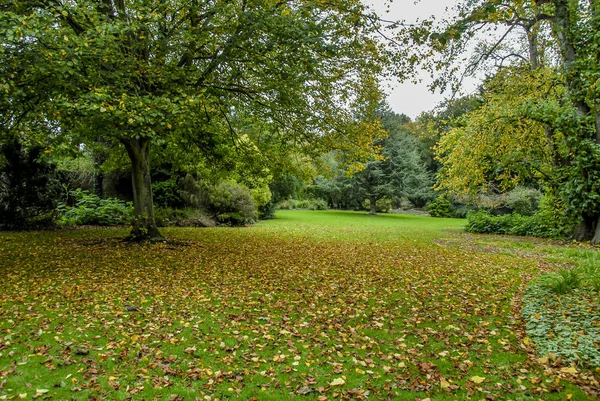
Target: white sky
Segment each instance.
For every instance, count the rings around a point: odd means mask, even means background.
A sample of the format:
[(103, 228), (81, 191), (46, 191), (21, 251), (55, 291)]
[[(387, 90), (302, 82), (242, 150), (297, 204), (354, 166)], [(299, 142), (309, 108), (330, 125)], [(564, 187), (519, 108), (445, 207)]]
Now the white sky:
[[(403, 113), (414, 119), (422, 112), (431, 110), (449, 94), (431, 93), (427, 86), (431, 81), (429, 73), (423, 72), (417, 77), (421, 80), (421, 84), (414, 84), (410, 82), (388, 82), (384, 89), (388, 96), (387, 101), (392, 109), (398, 113)], [(387, 20), (404, 20), (409, 23), (417, 20), (434, 16), (439, 19), (446, 15), (446, 9), (456, 4), (456, 0), (423, 0), (416, 2), (412, 0), (394, 0), (387, 9), (386, 5), (390, 2), (385, 0), (366, 0), (367, 4), (371, 4), (379, 16)], [(473, 91), (478, 84), (474, 80), (464, 81), (466, 92)]]

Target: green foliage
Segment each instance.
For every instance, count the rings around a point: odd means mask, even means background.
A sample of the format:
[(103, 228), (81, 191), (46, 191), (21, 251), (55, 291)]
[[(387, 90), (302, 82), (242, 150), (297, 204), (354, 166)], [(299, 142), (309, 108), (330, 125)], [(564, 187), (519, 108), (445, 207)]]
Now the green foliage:
[(288, 199), (280, 202), (278, 206), (281, 210), (303, 209), (306, 210), (327, 210), (328, 208), (327, 201), (318, 198), (316, 199), (296, 200), (292, 199)]
[(551, 365), (557, 358), (561, 358), (564, 362), (575, 362), (579, 366), (600, 366), (600, 349), (597, 345), (600, 340), (600, 329), (597, 324), (597, 316), (598, 298), (597, 293), (587, 292), (583, 287), (583, 283), (576, 270), (570, 268), (571, 272), (562, 271), (558, 274), (544, 275), (532, 281), (524, 293), (523, 300), (522, 314), (526, 325), (527, 335), (534, 343), (538, 354), (544, 358), (549, 357)]
[(575, 289), (580, 287), (582, 280), (579, 271), (571, 268), (572, 269), (560, 269), (557, 273), (545, 276), (544, 285), (546, 286), (553, 292), (559, 295), (562, 295), (572, 291)]
[(52, 225), (59, 193), (59, 189), (55, 166), (44, 159), (43, 150), (40, 146), (24, 147), (17, 139), (3, 144), (0, 148), (0, 229), (19, 230), (44, 227)]
[(275, 218), (275, 214), (278, 209), (278, 205), (272, 200), (265, 205), (261, 206), (259, 206), (258, 211), (259, 215), (259, 219), (263, 220), (267, 220)]
[(541, 191), (534, 189), (520, 186), (507, 193), (507, 198), (506, 205), (513, 211), (521, 215), (528, 216), (535, 214), (538, 210), (541, 199), (543, 195)]
[(210, 203), (209, 208), (215, 215), (220, 222), (235, 225), (246, 224), (254, 222), (258, 217), (258, 213), (256, 204), (249, 190), (245, 187), (241, 185), (229, 182), (223, 182), (209, 189), (209, 193), (208, 198)]
[(179, 209), (165, 208), (155, 208), (155, 218), (158, 227), (212, 227), (216, 226), (216, 221), (200, 209), (188, 208)]
[(453, 213), (452, 212), (452, 202), (444, 195), (439, 195), (434, 201), (430, 202), (427, 208), (429, 214), (433, 217), (440, 217), (447, 218), (452, 217)]
[(179, 186), (175, 178), (170, 179), (165, 181), (158, 181), (152, 182), (153, 203), (158, 207), (165, 208), (172, 208), (174, 209), (181, 208), (186, 204), (179, 192)]
[(568, 212), (564, 202), (559, 198), (547, 193), (540, 199), (539, 210), (536, 215), (539, 222), (541, 231), (548, 234), (546, 235), (541, 235), (553, 238), (571, 238), (577, 227), (579, 220), (573, 218), (572, 214)]
[[(322, 2), (223, 1), (195, 2), (176, 0), (149, 5), (145, 2), (102, 2), (87, 0), (66, 3), (8, 0), (2, 7), (0, 18), (0, 102), (2, 131), (29, 132), (32, 125), (45, 125), (49, 139), (89, 145), (101, 139), (125, 149), (133, 167), (144, 171), (133, 175), (136, 189), (149, 185), (147, 160), (156, 149), (192, 164), (218, 165), (232, 171), (243, 166), (248, 175), (269, 176), (265, 161), (272, 165), (293, 155), (316, 155), (327, 149), (341, 149), (364, 157), (373, 154), (372, 141), (383, 134), (373, 112), (380, 99), (379, 81), (389, 53), (374, 35), (382, 28), (377, 15), (360, 1)], [(136, 212), (153, 207), (148, 196), (136, 196)], [(137, 223), (145, 222), (150, 233), (154, 222), (147, 216), (137, 216)], [(257, 204), (266, 206), (267, 200), (262, 195)], [(174, 206), (168, 196), (162, 206)], [(150, 187), (139, 194), (151, 193)]]
[[(387, 198), (383, 198), (376, 201), (376, 210), (379, 214), (379, 212), (384, 213), (388, 213), (392, 208), (392, 202), (391, 200)], [(370, 210), (370, 201), (371, 200), (367, 199), (363, 202), (363, 208), (366, 210)]]
[(74, 200), (75, 206), (69, 206), (64, 203), (60, 203), (57, 208), (59, 213), (60, 223), (64, 225), (91, 225), (112, 226), (125, 225), (130, 224), (133, 217), (133, 208), (131, 203), (126, 203), (118, 199), (112, 198), (104, 199), (88, 191), (76, 190), (70, 193), (70, 197)]
[(292, 174), (286, 174), (276, 177), (270, 185), (274, 203), (280, 202), (287, 199), (299, 199), (304, 197), (305, 187), (304, 181)]
[(596, 253), (584, 259), (580, 262), (578, 266), (578, 271), (582, 274), (582, 279), (592, 290), (596, 292), (600, 292), (600, 256)]
[(466, 232), (475, 233), (500, 234), (526, 236), (550, 236), (541, 231), (538, 216), (522, 216), (517, 213), (494, 216), (485, 211), (478, 211), (467, 214), (467, 224), (465, 228)]
[(252, 220), (249, 220), (243, 216), (239, 213), (231, 212), (223, 213), (216, 216), (217, 220), (221, 225), (232, 226), (240, 226), (252, 222)]

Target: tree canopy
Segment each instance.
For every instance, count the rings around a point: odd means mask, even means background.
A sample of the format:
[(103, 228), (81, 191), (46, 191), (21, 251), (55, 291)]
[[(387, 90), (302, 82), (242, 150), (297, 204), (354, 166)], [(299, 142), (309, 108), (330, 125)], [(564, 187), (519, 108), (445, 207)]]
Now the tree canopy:
[(154, 223), (148, 163), (151, 145), (178, 144), (183, 150), (193, 148), (212, 156), (251, 150), (265, 152), (276, 147), (303, 152), (331, 147), (354, 149), (368, 153), (372, 138), (378, 136), (379, 126), (370, 115), (379, 98), (378, 81), (383, 55), (374, 34), (378, 19), (359, 1), (179, 1), (83, 1), (73, 2), (25, 0), (5, 2), (0, 19), (0, 31), (3, 36), (0, 86), (2, 90), (2, 136), (10, 136), (40, 120), (52, 127), (51, 139), (68, 139), (75, 143), (102, 140), (116, 142), (125, 149), (131, 162), (136, 220), (132, 235), (140, 239), (160, 236)]

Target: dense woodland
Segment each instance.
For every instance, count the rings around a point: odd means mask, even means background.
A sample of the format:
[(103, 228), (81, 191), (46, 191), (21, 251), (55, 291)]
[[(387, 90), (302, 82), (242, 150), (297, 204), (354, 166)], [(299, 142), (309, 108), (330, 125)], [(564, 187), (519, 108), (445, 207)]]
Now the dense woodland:
[[(598, 98), (600, 13), (597, 2), (567, 0), (525, 1), (462, 1), (444, 21), (422, 20), (417, 25), (383, 19), (359, 1), (309, 2), (199, 2), (23, 1), (4, 2), (0, 24), (2, 39), (0, 136), (2, 144), (0, 187), (0, 223), (4, 229), (22, 229), (54, 224), (131, 224), (133, 239), (160, 239), (159, 225), (238, 225), (272, 217), (276, 208), (336, 208), (377, 212), (411, 208), (428, 210), (432, 216), (469, 217), (467, 230), (600, 241), (600, 115)], [(413, 121), (390, 110), (380, 89), (383, 78), (409, 79), (419, 69), (429, 69), (435, 79), (431, 89), (449, 92), (449, 100)], [(460, 96), (461, 82), (466, 76), (486, 74), (477, 93)]]

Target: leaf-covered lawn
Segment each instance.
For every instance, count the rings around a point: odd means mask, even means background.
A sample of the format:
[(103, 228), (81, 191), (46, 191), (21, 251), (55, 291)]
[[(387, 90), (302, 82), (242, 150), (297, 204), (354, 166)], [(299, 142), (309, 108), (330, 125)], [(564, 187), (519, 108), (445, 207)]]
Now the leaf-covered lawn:
[(471, 237), (460, 233), (462, 221), (396, 215), (373, 217), (355, 213), (281, 211), (276, 220), (241, 229), (168, 229), (164, 234), (180, 243), (139, 246), (120, 242), (126, 230), (98, 229), (24, 233), (0, 233), (0, 399), (109, 399), (222, 400), (231, 399), (284, 400), (291, 399), (504, 400), (593, 400), (564, 378), (582, 375), (580, 368), (542, 366), (526, 353), (530, 350), (517, 311), (524, 279), (540, 272), (536, 258), (465, 245)]

